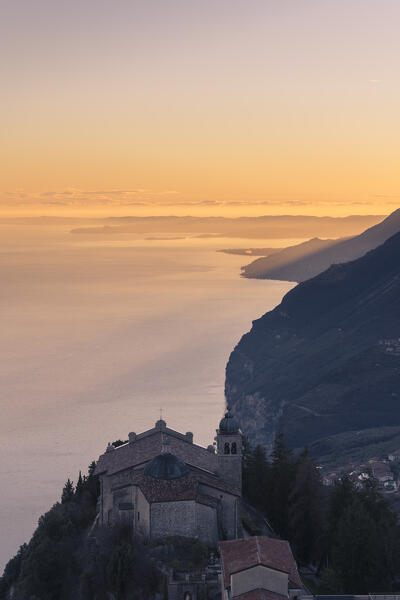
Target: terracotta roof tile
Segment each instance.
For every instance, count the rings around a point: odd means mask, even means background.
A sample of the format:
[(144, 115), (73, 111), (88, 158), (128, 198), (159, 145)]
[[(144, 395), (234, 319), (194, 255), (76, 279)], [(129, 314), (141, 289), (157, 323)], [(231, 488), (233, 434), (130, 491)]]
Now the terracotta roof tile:
[(241, 490), (236, 486), (219, 478), (218, 476), (211, 474), (195, 469), (190, 469), (199, 482), (203, 484), (237, 496), (241, 496)]
[(282, 600), (287, 599), (287, 596), (283, 595), (263, 589), (255, 589), (257, 590), (252, 590), (246, 593), (232, 597), (236, 600)]
[(218, 503), (217, 499), (210, 496), (206, 493), (199, 491), (199, 484), (207, 485), (214, 488), (237, 495), (238, 489), (223, 481), (216, 477), (205, 474), (196, 469), (191, 469), (187, 476), (176, 479), (163, 480), (144, 475), (143, 470), (138, 470), (133, 472), (131, 481), (132, 485), (138, 485), (149, 502), (163, 502), (187, 500), (195, 499), (201, 503), (216, 507)]
[(195, 500), (197, 495), (198, 483), (196, 479), (189, 475), (178, 479), (163, 480), (143, 475), (143, 473), (135, 473), (132, 483), (139, 486), (148, 502), (164, 502), (190, 500)]
[(230, 587), (230, 582), (231, 574), (244, 570), (256, 565), (261, 564), (274, 569), (288, 573), (289, 577), (289, 588), (295, 588), (302, 587), (301, 581), (293, 555), (288, 541), (264, 537), (265, 536), (256, 536), (250, 538), (220, 542), (219, 546), (222, 560), (224, 576), (224, 583), (225, 587)]
[(161, 452), (163, 435), (167, 435), (169, 442), (169, 451), (188, 464), (214, 473), (217, 469), (217, 456), (204, 448), (186, 440), (184, 435), (167, 428), (164, 430), (154, 428), (143, 433), (137, 436), (136, 440), (132, 443), (125, 444), (101, 455), (97, 463), (95, 473), (98, 474), (105, 472), (110, 475), (126, 469), (146, 463)]

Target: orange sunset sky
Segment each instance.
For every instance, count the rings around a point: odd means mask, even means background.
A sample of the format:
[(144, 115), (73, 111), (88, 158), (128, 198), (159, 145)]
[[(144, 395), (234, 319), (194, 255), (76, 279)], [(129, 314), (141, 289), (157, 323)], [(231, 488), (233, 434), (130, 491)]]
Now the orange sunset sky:
[(400, 2), (396, 0), (72, 0), (5, 0), (1, 4), (0, 34), (1, 106), (0, 215), (65, 215), (180, 214), (233, 216), (271, 214), (386, 214), (400, 205), (399, 147), (400, 143)]

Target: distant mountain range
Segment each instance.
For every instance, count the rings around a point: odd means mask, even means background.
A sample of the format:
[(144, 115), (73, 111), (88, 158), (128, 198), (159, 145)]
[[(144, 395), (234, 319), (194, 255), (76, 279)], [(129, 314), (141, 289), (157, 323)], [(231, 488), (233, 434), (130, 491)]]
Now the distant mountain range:
[(102, 235), (139, 234), (167, 234), (186, 235), (189, 237), (208, 238), (228, 237), (233, 238), (264, 239), (276, 239), (305, 238), (317, 236), (328, 237), (349, 236), (356, 235), (367, 227), (380, 222), (384, 217), (375, 215), (354, 215), (346, 217), (328, 217), (281, 215), (275, 216), (241, 217), (234, 218), (218, 217), (170, 216), (134, 217), (105, 218), (103, 226), (82, 226), (73, 228), (70, 233), (83, 235), (92, 234)]
[[(364, 459), (400, 447), (400, 232), (356, 261), (334, 265), (316, 277), (298, 285), (286, 295), (280, 305), (254, 322), (251, 331), (244, 335), (230, 356), (226, 371), (226, 398), (253, 445), (259, 443), (270, 449), (277, 431), (282, 430), (293, 448), (307, 445), (322, 464), (343, 464), (350, 460)], [(370, 243), (382, 234), (379, 225), (362, 238)], [(398, 211), (383, 224), (386, 232), (389, 224), (399, 218)]]
[(302, 244), (286, 248), (272, 255), (260, 258), (242, 268), (242, 276), (250, 278), (269, 279), (300, 282), (315, 276), (323, 271), (333, 264), (346, 262), (360, 257), (368, 251), (377, 247), (400, 230), (400, 208), (380, 223), (371, 227), (361, 234), (349, 239), (329, 240), (323, 240), (316, 238)]

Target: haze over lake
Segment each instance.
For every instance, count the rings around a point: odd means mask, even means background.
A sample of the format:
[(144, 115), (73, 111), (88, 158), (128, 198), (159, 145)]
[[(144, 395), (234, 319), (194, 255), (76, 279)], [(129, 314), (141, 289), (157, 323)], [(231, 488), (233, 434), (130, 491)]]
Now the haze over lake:
[(78, 472), (104, 451), (108, 441), (127, 438), (128, 432), (149, 429), (159, 417), (161, 407), (168, 424), (177, 430), (194, 432), (195, 441), (205, 445), (212, 443), (215, 430), (224, 408), (223, 389), (226, 363), (230, 352), (254, 319), (277, 304), (293, 284), (241, 279), (238, 274), (247, 257), (216, 253), (218, 247), (282, 246), (299, 240), (258, 240), (224, 239), (148, 240), (130, 235), (111, 239), (70, 235), (68, 225), (51, 226), (3, 224), (1, 228), (2, 244), (0, 256), (2, 333), (0, 351), (1, 403), (1, 443), (0, 466), (2, 485), (0, 505), (0, 529), (2, 533), (0, 568), (30, 536), (40, 515), (58, 500), (64, 482), (69, 477), (76, 481)]

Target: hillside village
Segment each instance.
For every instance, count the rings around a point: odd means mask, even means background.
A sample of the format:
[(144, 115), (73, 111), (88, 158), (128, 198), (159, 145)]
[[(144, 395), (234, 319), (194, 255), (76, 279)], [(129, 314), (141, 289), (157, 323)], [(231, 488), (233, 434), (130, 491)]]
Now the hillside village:
[[(326, 544), (336, 543), (322, 520), (321, 505), (323, 494), (319, 473), (306, 451), (300, 458), (292, 457), (282, 438), (278, 438), (270, 465), (262, 448), (249, 449), (236, 420), (228, 408), (217, 429), (214, 443), (205, 448), (194, 443), (192, 432), (181, 433), (172, 429), (160, 418), (152, 429), (139, 433), (130, 433), (127, 440), (107, 444), (106, 450), (90, 468), (88, 477), (80, 475), (76, 487), (68, 479), (60, 502), (42, 517), (31, 541), (10, 561), (0, 582), (0, 598), (7, 600), (55, 600), (72, 597), (77, 600), (121, 600), (153, 598), (159, 600), (302, 600), (324, 599), (324, 593), (342, 592), (340, 585), (348, 585), (348, 595), (365, 589), (365, 585), (388, 585), (386, 589), (371, 587), (371, 592), (385, 592), (385, 600), (397, 599), (392, 583), (386, 577), (387, 584), (348, 580), (347, 584), (330, 581), (331, 576), (318, 557), (321, 532), (326, 529)], [(371, 508), (381, 502), (370, 484), (376, 480), (381, 490), (388, 493), (390, 485), (398, 489), (388, 464), (400, 465), (400, 451), (395, 451), (388, 458), (388, 462), (376, 461), (358, 475), (336, 473), (343, 483), (333, 485), (331, 480), (324, 478), (325, 489), (332, 487), (333, 507), (335, 494), (346, 505), (346, 496), (357, 504), (359, 498)], [(392, 530), (395, 522), (389, 509), (382, 504), (381, 513)], [(290, 481), (294, 489), (286, 494), (281, 486)], [(300, 504), (296, 504), (294, 493), (297, 488)], [(64, 589), (69, 572), (68, 592)], [(77, 533), (71, 533), (72, 523)]]
[(323, 478), (324, 485), (333, 486), (337, 479), (346, 475), (357, 485), (361, 485), (366, 479), (372, 477), (379, 482), (379, 488), (382, 493), (397, 493), (399, 490), (400, 468), (400, 448), (388, 454), (387, 458), (372, 458), (365, 462), (355, 462), (348, 464), (329, 472)]

